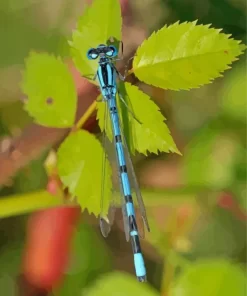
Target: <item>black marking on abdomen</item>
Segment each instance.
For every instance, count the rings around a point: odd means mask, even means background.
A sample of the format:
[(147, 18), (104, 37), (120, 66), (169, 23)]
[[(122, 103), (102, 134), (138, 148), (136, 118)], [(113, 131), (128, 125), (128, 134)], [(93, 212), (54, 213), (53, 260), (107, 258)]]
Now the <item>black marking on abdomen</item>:
[(139, 239), (138, 235), (132, 235), (134, 236), (130, 236), (130, 237), (132, 248), (134, 254), (141, 253), (141, 248)]
[(117, 108), (115, 107), (110, 107), (110, 112), (113, 113), (117, 113)]
[(133, 204), (133, 202), (132, 195), (127, 195), (125, 196), (124, 196), (126, 204), (128, 202), (129, 202)]
[(127, 173), (127, 166), (125, 165), (123, 165), (119, 167), (120, 171), (120, 173)]
[(130, 232), (133, 231), (138, 231), (138, 230), (135, 218), (132, 214), (130, 217), (129, 215), (129, 222), (130, 228)]
[(116, 135), (115, 138), (116, 143), (122, 142), (121, 135)]

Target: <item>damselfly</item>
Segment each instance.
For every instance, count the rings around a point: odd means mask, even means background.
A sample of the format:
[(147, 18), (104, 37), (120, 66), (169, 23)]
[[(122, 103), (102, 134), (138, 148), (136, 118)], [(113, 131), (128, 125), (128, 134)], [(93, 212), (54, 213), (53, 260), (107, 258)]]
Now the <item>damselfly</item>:
[[(93, 80), (97, 79), (98, 80), (103, 100), (106, 104), (106, 110), (105, 117), (109, 114), (110, 116), (118, 166), (118, 171), (123, 201), (122, 202), (122, 208), (125, 232), (127, 240), (131, 239), (132, 248), (134, 256), (134, 262), (136, 274), (139, 281), (142, 282), (146, 281), (146, 270), (140, 244), (139, 235), (133, 201), (129, 175), (132, 175), (137, 199), (139, 207), (143, 220), (148, 231), (150, 231), (146, 215), (145, 207), (142, 198), (134, 171), (127, 145), (120, 123), (116, 97), (118, 92), (120, 98), (124, 103), (124, 99), (118, 91), (117, 84), (117, 78), (124, 80), (124, 76), (121, 75), (116, 68), (114, 63), (117, 59), (118, 52), (115, 46), (111, 45), (100, 45), (96, 48), (91, 48), (87, 54), (88, 59), (94, 60), (98, 59), (98, 68)], [(111, 217), (106, 223), (106, 219), (101, 215), (100, 222), (101, 233), (106, 237), (110, 231)], [(102, 185), (102, 197), (104, 194), (104, 185)], [(105, 157), (104, 155), (103, 164), (104, 169)], [(124, 105), (128, 108), (126, 104)], [(107, 121), (105, 120), (105, 125)]]

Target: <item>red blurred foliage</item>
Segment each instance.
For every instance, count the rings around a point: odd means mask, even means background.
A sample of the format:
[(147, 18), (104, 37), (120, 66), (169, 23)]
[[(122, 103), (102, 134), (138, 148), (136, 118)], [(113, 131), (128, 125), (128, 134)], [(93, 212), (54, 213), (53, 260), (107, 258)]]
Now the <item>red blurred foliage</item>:
[(232, 196), (230, 194), (224, 193), (223, 193), (220, 198), (218, 203), (221, 208), (229, 209), (233, 208), (235, 203)]
[(67, 264), (68, 260), (70, 244), (73, 235), (73, 231), (80, 215), (80, 207), (60, 207), (62, 208), (57, 208), (41, 211), (32, 215), (29, 221), (27, 231), (28, 232), (23, 263), (23, 270), (26, 280), (32, 285), (44, 289), (49, 290), (60, 281)]

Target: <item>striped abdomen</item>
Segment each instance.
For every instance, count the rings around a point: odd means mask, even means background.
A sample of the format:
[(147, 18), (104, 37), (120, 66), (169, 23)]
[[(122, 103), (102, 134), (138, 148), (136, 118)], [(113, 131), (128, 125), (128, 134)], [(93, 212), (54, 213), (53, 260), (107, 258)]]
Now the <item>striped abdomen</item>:
[[(123, 146), (120, 129), (119, 122), (119, 118), (117, 109), (116, 104), (116, 99), (115, 95), (111, 95), (106, 97), (111, 119), (112, 122), (113, 132), (115, 139), (116, 150), (118, 162), (122, 191), (124, 196), (126, 208), (129, 224), (130, 233), (130, 238), (132, 246), (134, 257), (134, 261), (136, 273), (138, 280), (142, 282), (146, 281), (146, 271), (143, 256), (142, 254), (136, 221), (134, 207), (131, 192), (130, 184), (127, 169)], [(110, 91), (110, 89), (107, 90)]]

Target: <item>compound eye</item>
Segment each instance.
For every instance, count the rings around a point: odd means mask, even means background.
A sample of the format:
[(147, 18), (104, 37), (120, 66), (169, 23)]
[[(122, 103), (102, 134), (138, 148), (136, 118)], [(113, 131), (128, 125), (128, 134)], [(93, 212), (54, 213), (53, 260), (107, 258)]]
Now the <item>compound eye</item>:
[(109, 57), (115, 57), (117, 54), (117, 50), (115, 46), (108, 46), (107, 48), (106, 55)]
[(98, 58), (98, 54), (99, 55), (97, 50), (95, 49), (90, 49), (87, 53), (87, 58), (89, 59), (93, 59), (93, 60)]

